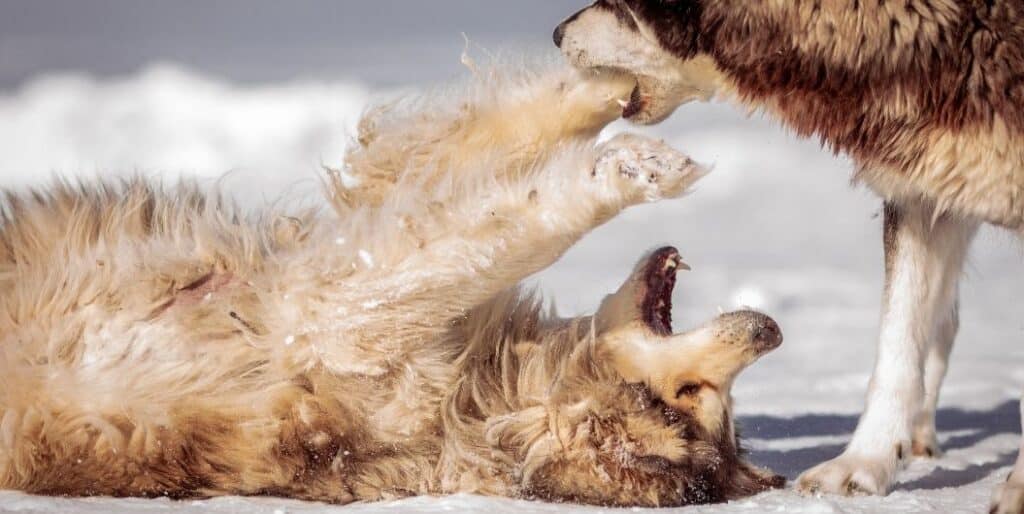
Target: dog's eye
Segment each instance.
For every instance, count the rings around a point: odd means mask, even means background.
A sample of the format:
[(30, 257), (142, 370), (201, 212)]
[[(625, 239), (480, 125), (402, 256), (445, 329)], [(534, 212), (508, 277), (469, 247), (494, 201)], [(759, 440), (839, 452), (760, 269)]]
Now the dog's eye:
[(676, 393), (676, 399), (684, 396), (692, 396), (697, 394), (702, 390), (702, 385), (698, 383), (694, 382), (690, 382), (684, 384), (680, 386)]

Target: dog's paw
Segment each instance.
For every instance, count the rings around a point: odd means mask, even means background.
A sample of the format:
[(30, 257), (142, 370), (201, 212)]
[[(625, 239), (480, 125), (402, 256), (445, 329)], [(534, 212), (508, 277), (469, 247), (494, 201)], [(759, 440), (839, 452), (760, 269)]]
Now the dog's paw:
[(628, 202), (648, 202), (680, 196), (695, 182), (706, 174), (706, 170), (684, 154), (672, 148), (663, 142), (631, 134), (620, 134), (600, 146), (592, 174), (596, 179), (604, 182), (623, 195)]
[(990, 514), (1020, 514), (1024, 513), (1024, 483), (1016, 481), (1012, 474), (1007, 481), (997, 486), (993, 496)]
[(834, 459), (823, 463), (805, 472), (798, 478), (796, 487), (799, 493), (807, 495), (826, 494), (835, 494), (847, 496), (860, 495), (886, 495), (896, 470), (896, 464), (889, 458), (875, 458), (845, 453)]
[(912, 453), (915, 457), (930, 458), (936, 458), (941, 457), (942, 453), (937, 441), (937, 438), (934, 426), (915, 429), (912, 439), (911, 448), (912, 446)]

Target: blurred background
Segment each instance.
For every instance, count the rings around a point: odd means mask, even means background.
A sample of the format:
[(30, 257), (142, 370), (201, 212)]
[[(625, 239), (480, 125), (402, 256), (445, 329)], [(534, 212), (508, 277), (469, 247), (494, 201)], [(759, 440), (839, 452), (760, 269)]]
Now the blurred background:
[[(550, 39), (553, 26), (586, 3), (573, 0), (374, 0), (370, 1), (184, 0), (148, 3), (135, 0), (0, 0), (0, 186), (18, 189), (45, 184), (55, 177), (111, 177), (139, 173), (157, 177), (198, 177), (255, 207), (285, 194), (315, 196), (320, 164), (337, 165), (358, 114), (371, 100), (460, 78), (465, 33), (479, 61), (494, 53), (554, 54)], [(555, 297), (563, 314), (589, 310), (618, 285), (640, 254), (660, 244), (676, 244), (694, 270), (681, 277), (675, 303), (679, 328), (700, 323), (724, 310), (747, 305), (775, 315), (787, 336), (784, 346), (741, 377), (736, 390), (740, 413), (789, 415), (808, 412), (858, 413), (874, 355), (882, 277), (879, 200), (862, 188), (850, 187), (850, 162), (821, 150), (814, 141), (798, 140), (773, 123), (722, 104), (686, 105), (667, 123), (640, 131), (662, 137), (716, 168), (692, 196), (680, 201), (635, 208), (593, 234), (533, 282)], [(1024, 272), (1020, 244), (1003, 233), (985, 229), (975, 246), (964, 287), (963, 329), (942, 403), (986, 409), (1018, 395), (1024, 372)]]

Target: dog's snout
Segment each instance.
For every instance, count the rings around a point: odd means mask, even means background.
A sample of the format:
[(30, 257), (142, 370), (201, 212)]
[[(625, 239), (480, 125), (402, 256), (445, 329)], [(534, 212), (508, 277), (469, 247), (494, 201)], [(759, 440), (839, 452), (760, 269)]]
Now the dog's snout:
[(755, 328), (752, 334), (752, 341), (758, 351), (766, 351), (774, 349), (781, 345), (783, 337), (780, 327), (772, 318), (762, 314), (756, 314)]
[(752, 350), (758, 356), (775, 349), (780, 346), (783, 340), (782, 332), (776, 321), (767, 315), (751, 310), (744, 310), (723, 314), (714, 322), (720, 335), (730, 344), (739, 344)]
[(586, 8), (579, 11), (566, 19), (556, 27), (553, 33), (553, 41), (557, 48), (561, 48), (567, 31), (568, 26), (578, 19), (582, 14), (591, 8)]
[(562, 44), (565, 34), (565, 24), (563, 23), (558, 25), (555, 29), (553, 33), (553, 40), (556, 47), (561, 48)]

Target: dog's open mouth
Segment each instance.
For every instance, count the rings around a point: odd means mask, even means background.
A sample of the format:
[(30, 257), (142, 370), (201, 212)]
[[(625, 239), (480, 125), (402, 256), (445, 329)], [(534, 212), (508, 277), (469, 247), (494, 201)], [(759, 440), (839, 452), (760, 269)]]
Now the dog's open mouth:
[(676, 272), (680, 269), (688, 270), (690, 268), (683, 262), (677, 250), (671, 247), (665, 247), (654, 252), (648, 260), (643, 275), (644, 285), (641, 303), (641, 316), (645, 325), (655, 333), (662, 336), (672, 335), (672, 295), (676, 280)]
[(628, 99), (622, 103), (623, 108), (622, 117), (628, 120), (643, 112), (646, 106), (646, 99), (641, 89), (640, 83), (638, 81)]
[(627, 78), (634, 84), (628, 96), (616, 99), (622, 109), (621, 116), (632, 123), (640, 125), (649, 125), (661, 122), (673, 113), (679, 106), (694, 100), (708, 100), (713, 97), (718, 86), (716, 71), (709, 67), (713, 66), (701, 60), (692, 60), (684, 64), (685, 70), (668, 72), (661, 76), (615, 65), (602, 65), (577, 68), (601, 74), (613, 74)]
[(599, 66), (590, 68), (595, 72), (629, 77), (634, 83), (634, 87), (628, 97), (619, 99), (618, 102), (622, 109), (622, 117), (626, 119), (630, 119), (635, 117), (644, 111), (647, 105), (647, 97), (644, 92), (641, 83), (643, 79), (639, 76), (625, 69), (612, 66)]

